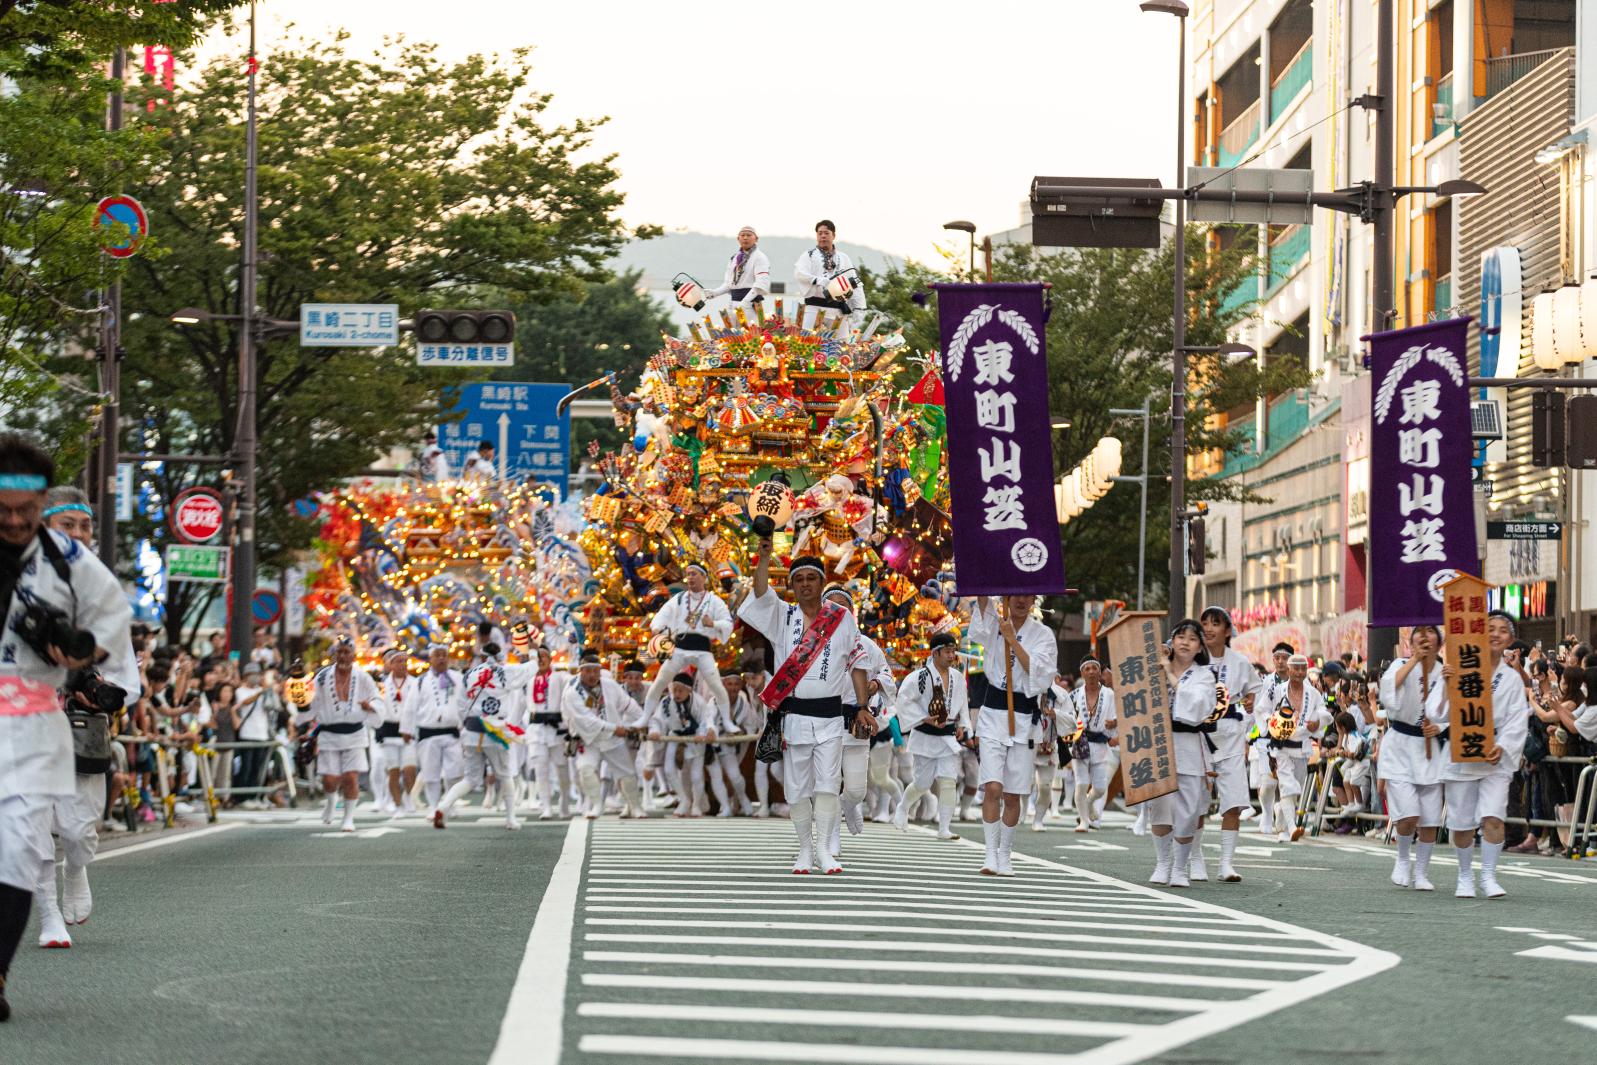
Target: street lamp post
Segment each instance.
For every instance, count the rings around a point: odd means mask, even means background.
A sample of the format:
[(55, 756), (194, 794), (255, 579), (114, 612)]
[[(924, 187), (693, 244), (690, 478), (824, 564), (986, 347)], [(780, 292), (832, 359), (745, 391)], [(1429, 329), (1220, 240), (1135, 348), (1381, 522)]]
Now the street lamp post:
[(976, 227), (974, 223), (966, 220), (955, 220), (943, 224), (944, 231), (958, 231), (966, 233), (969, 238), (969, 270), (973, 279), (976, 275), (975, 260), (976, 243), (975, 239)]

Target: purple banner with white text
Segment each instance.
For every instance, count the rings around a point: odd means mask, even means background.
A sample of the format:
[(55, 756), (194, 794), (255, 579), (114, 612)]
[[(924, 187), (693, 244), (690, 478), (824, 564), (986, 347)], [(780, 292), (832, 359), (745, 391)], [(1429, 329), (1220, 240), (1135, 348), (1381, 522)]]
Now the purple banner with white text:
[(1044, 338), (1043, 286), (1035, 283), (937, 285), (940, 320), (956, 583), (959, 595), (1062, 594), (1066, 588), (1052, 481), (1053, 461), (1048, 399), (1049, 381)]
[(1443, 623), (1443, 584), (1460, 572), (1479, 576), (1471, 463), (1473, 450), (1466, 348), (1468, 317), (1371, 335), (1372, 397), (1368, 554), (1371, 627)]

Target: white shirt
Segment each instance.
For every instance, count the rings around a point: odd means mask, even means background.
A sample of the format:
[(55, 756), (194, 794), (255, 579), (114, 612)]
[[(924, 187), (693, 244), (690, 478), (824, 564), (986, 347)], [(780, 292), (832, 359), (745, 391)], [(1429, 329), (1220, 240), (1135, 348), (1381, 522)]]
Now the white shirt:
[[(645, 713), (615, 680), (601, 676), (597, 689), (591, 692), (582, 685), (579, 677), (566, 684), (563, 695), (563, 708), (568, 725), (584, 742), (602, 752), (624, 743), (624, 739), (615, 734), (616, 726), (639, 727), (645, 723)], [(596, 697), (598, 705), (592, 707), (588, 705), (590, 697)]]
[(379, 709), (379, 717), (382, 722), (400, 723), (405, 701), (414, 685), (414, 678), (407, 675), (397, 682), (391, 674), (384, 674), (380, 686), (383, 699)]
[[(1411, 670), (1400, 688), (1396, 683), (1396, 673), (1410, 660), (1399, 658), (1389, 666), (1379, 681), (1378, 698), (1388, 720), (1418, 726), (1425, 718), (1444, 730), (1449, 724), (1449, 713), (1441, 660), (1433, 664), (1427, 681), (1419, 664)], [(1439, 782), (1443, 765), (1450, 760), (1448, 742), (1435, 737), (1428, 742), (1424, 736), (1410, 736), (1389, 727), (1382, 737), (1378, 769), (1380, 779), (1429, 785)]]
[(498, 480), (497, 465), (493, 459), (483, 457), (480, 453), (474, 453), (466, 459), (463, 471), (463, 479), (490, 480)]
[(465, 685), (462, 675), (458, 671), (447, 668), (440, 673), (431, 669), (414, 679), (407, 692), (408, 697), (401, 714), (401, 732), (419, 738), (419, 730), (423, 728), (457, 728), (461, 725), (465, 703)]
[(668, 631), (677, 637), (691, 632), (706, 636), (713, 642), (724, 641), (732, 631), (732, 617), (723, 599), (707, 589), (701, 593), (682, 591), (671, 598), (655, 615), (649, 624), (652, 632)]
[[(535, 675), (527, 684), (527, 694), (529, 739), (548, 745), (564, 741), (560, 731), (564, 728), (564, 691), (571, 678), (566, 672), (552, 671), (547, 674)], [(549, 713), (562, 715), (558, 724), (533, 722), (534, 716)]]
[(449, 479), (450, 471), (447, 452), (436, 444), (430, 444), (423, 451), (421, 457), (421, 468), (424, 474), (435, 481), (444, 481)]
[[(251, 686), (242, 686), (237, 689), (236, 698), (241, 705), (238, 711), (241, 721), (238, 733), (238, 740), (245, 742), (261, 742), (270, 738), (270, 729), (269, 714), (262, 702), (263, 689)], [(243, 702), (253, 696), (247, 704)]]
[[(870, 709), (880, 729), (889, 728), (888, 719), (892, 717), (897, 696), (896, 687), (885, 655), (873, 639), (862, 633), (858, 638), (850, 668), (864, 669), (867, 674), (867, 682), (874, 679), (882, 690), (870, 698)], [(870, 740), (855, 737), (845, 729), (844, 746), (869, 746)], [(843, 698), (845, 705), (853, 708), (856, 704), (856, 697), (851, 684)]]
[[(1309, 752), (1306, 745), (1310, 741), (1327, 737), (1329, 727), (1333, 724), (1332, 715), (1326, 710), (1324, 697), (1313, 685), (1305, 681), (1303, 685), (1303, 695), (1301, 707), (1296, 709), (1293, 732), (1286, 739), (1306, 744), (1304, 748), (1274, 748), (1272, 752), (1276, 757), (1288, 756), (1307, 759)], [(1291, 706), (1291, 681), (1276, 687), (1273, 701), (1267, 709), (1266, 721), (1283, 705)], [(1311, 731), (1309, 727), (1311, 723), (1317, 723), (1317, 730)], [(1268, 729), (1266, 725), (1262, 730), (1267, 737)]]
[[(351, 668), (348, 699), (338, 697), (336, 666), (327, 666), (316, 674), (311, 704), (296, 716), (296, 723), (303, 726), (313, 721), (322, 726), (317, 739), (319, 748), (325, 750), (344, 750), (364, 748), (368, 743), (364, 728), (375, 715), (364, 710), (362, 704), (371, 703), (375, 711), (382, 700), (377, 686), (369, 674), (358, 668)], [(361, 725), (361, 730), (353, 732), (330, 732), (326, 726)]]
[(1449, 759), (1442, 769), (1442, 779), (1459, 781), (1499, 775), (1512, 775), (1520, 766), (1533, 712), (1521, 677), (1513, 667), (1500, 661), (1492, 675), (1494, 743), (1503, 750), (1502, 756), (1496, 765), (1486, 762), (1453, 762)]
[(1089, 707), (1087, 703), (1086, 689), (1084, 685), (1070, 692), (1065, 700), (1078, 723), (1084, 724), (1085, 731), (1096, 732), (1112, 735), (1118, 716), (1118, 702), (1114, 690), (1105, 685), (1100, 685), (1096, 701)]
[(948, 724), (970, 731), (970, 713), (965, 675), (956, 666), (949, 669), (946, 680), (929, 661), (906, 676), (898, 692), (896, 711), (901, 730), (905, 732), (908, 749), (912, 755), (931, 757), (960, 752), (961, 748), (955, 735), (932, 735), (914, 730), (917, 726), (927, 722), (932, 696), (939, 690), (943, 690)]
[(720, 713), (718, 705), (691, 692), (686, 704), (678, 704), (668, 688), (661, 699), (656, 702), (648, 720), (648, 730), (663, 735), (704, 736), (715, 726)]
[(1210, 664), (1218, 684), (1226, 688), (1229, 709), (1240, 713), (1240, 719), (1223, 718), (1216, 723), (1214, 738), (1217, 748), (1214, 758), (1218, 761), (1244, 757), (1248, 732), (1251, 725), (1250, 715), (1245, 704), (1250, 695), (1256, 699), (1262, 687), (1262, 680), (1247, 657), (1233, 648), (1227, 647), (1219, 657), (1210, 652)]
[[(1056, 672), (1057, 646), (1053, 633), (1035, 619), (1028, 617), (1017, 627), (1018, 642), (1029, 654), (1030, 670), (1022, 670), (1017, 655), (1010, 651), (1001, 634), (998, 611), (991, 601), (984, 609), (979, 601), (973, 607), (966, 637), (983, 647), (984, 671), (989, 684), (988, 697), (998, 692), (999, 707), (984, 706), (975, 711), (977, 736), (984, 742), (1007, 745), (1033, 743), (1032, 721), (1025, 714), (1018, 717), (1014, 736), (1009, 733), (1007, 708), (1003, 702), (1006, 655), (1012, 685), (1017, 694), (1039, 699), (1051, 685)], [(1064, 707), (1056, 705), (1051, 712), (1057, 717)]]
[(734, 251), (729, 257), (722, 284), (705, 294), (710, 297), (726, 294), (735, 289), (748, 289), (743, 302), (751, 302), (756, 295), (770, 296), (770, 266), (768, 257), (756, 246), (746, 254), (741, 274), (737, 269), (738, 252)]
[[(818, 247), (812, 247), (798, 258), (794, 270), (800, 300), (811, 297), (830, 299), (825, 287), (831, 278), (855, 268), (849, 256), (834, 246), (832, 270), (826, 269), (824, 256)], [(863, 284), (858, 282), (856, 273), (849, 278), (854, 287), (848, 298), (848, 304), (853, 311), (863, 310), (866, 306)]]
[(506, 665), (493, 660), (489, 660), (474, 667), (467, 673), (466, 682), (467, 717), (495, 717), (521, 727), (527, 719), (527, 700), (513, 694), (528, 686), (536, 674), (537, 664)]
[[(793, 697), (803, 699), (842, 698), (846, 703), (853, 700), (850, 660), (860, 635), (853, 614), (843, 609), (843, 615), (826, 645), (812, 663), (792, 693)], [(800, 608), (781, 599), (774, 590), (768, 588), (763, 596), (749, 595), (740, 605), (738, 616), (772, 643), (778, 670), (792, 654), (805, 633), (805, 618)], [(783, 720), (783, 736), (789, 743), (818, 743), (843, 735), (846, 729), (843, 717), (821, 718), (788, 713)]]
[[(1194, 664), (1186, 669), (1177, 682), (1170, 703), (1171, 721), (1192, 725), (1202, 725), (1213, 712), (1217, 697), (1217, 684), (1213, 670), (1208, 666)], [(1205, 734), (1192, 732), (1178, 731), (1173, 733), (1176, 766), (1178, 775), (1205, 775), (1211, 760)]]

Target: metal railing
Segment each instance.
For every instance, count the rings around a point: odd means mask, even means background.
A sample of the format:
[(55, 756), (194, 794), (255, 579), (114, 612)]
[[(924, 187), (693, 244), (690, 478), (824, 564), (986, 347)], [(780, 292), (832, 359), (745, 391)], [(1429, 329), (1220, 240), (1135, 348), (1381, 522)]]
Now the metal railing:
[(1269, 272), (1268, 291), (1272, 294), (1286, 282), (1308, 258), (1311, 250), (1311, 228), (1307, 225), (1292, 225), (1271, 241), (1269, 248)]
[(1277, 120), (1287, 107), (1312, 80), (1312, 48), (1313, 40), (1311, 36), (1303, 45), (1281, 73), (1272, 83), (1270, 94), (1270, 122)]
[(1237, 165), (1257, 139), (1260, 133), (1261, 100), (1255, 100), (1250, 106), (1242, 111), (1232, 122), (1225, 126), (1220, 135), (1218, 149), (1218, 166), (1229, 167)]
[(1452, 306), (1452, 279), (1450, 274), (1437, 278), (1433, 285), (1432, 314), (1438, 318), (1445, 317)]
[(292, 747), (276, 739), (263, 741), (216, 742), (207, 745), (207, 760), (211, 763), (210, 776), (213, 781), (219, 777), (215, 767), (221, 757), (231, 757), (233, 751), (264, 748), (268, 750), (268, 761), (261, 767), (263, 776), (268, 775), (272, 761), (276, 760), (282, 770), (283, 780), (277, 783), (239, 787), (233, 785), (229, 773), (229, 786), (215, 788), (216, 795), (230, 797), (269, 795), (281, 791), (285, 792), (287, 804), (291, 807), (297, 806), (298, 791), (294, 775)]
[(1441, 135), (1451, 127), (1453, 122), (1453, 73), (1449, 72), (1435, 84), (1430, 137), (1434, 138)]
[(1545, 50), (1491, 57), (1486, 60), (1486, 98), (1489, 99), (1512, 85), (1564, 49)]

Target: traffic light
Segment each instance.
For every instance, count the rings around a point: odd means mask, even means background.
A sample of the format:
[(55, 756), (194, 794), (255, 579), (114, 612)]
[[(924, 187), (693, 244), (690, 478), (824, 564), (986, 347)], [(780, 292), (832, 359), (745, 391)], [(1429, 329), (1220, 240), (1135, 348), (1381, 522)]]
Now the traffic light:
[(1564, 462), (1572, 469), (1597, 469), (1597, 395), (1584, 394), (1567, 399), (1567, 448)]
[(1200, 513), (1188, 520), (1188, 570), (1191, 575), (1200, 576), (1205, 573), (1206, 555), (1206, 533), (1204, 516)]
[(1537, 388), (1532, 395), (1531, 452), (1531, 464), (1536, 467), (1555, 468), (1564, 466), (1566, 462), (1566, 403), (1572, 406), (1575, 401), (1569, 401), (1561, 390), (1549, 388)]
[(478, 343), (499, 344), (512, 343), (515, 333), (515, 315), (507, 310), (422, 310), (417, 313), (414, 322), (414, 332), (420, 342), (428, 344), (459, 344)]

